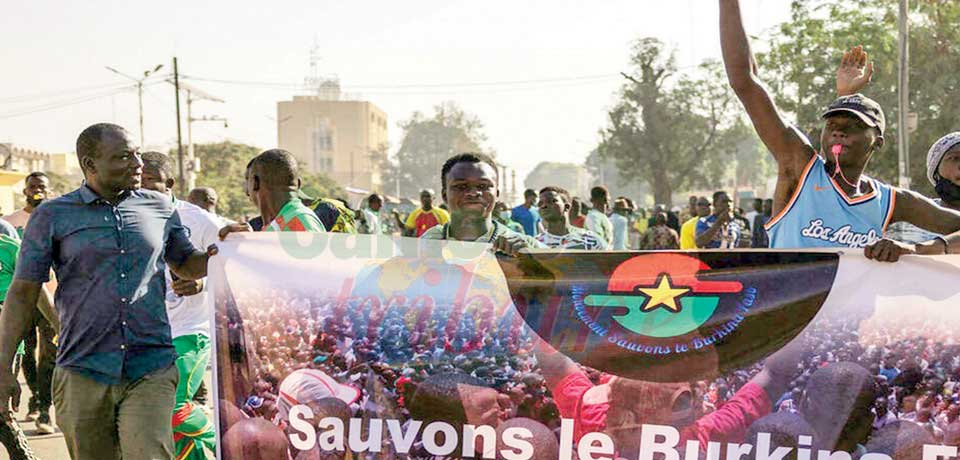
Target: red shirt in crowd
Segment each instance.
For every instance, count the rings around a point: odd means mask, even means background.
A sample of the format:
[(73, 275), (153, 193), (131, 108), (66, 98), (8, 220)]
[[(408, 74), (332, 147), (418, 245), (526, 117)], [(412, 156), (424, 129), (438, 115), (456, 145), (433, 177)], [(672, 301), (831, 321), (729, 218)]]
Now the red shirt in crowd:
[[(680, 429), (680, 445), (685, 444), (687, 440), (698, 440), (702, 448), (706, 448), (708, 441), (721, 442), (739, 442), (743, 440), (750, 425), (758, 419), (771, 413), (772, 405), (765, 391), (753, 382), (749, 382), (728, 401), (715, 411), (700, 418), (691, 425)], [(574, 439), (579, 440), (585, 433), (604, 431), (606, 418), (610, 407), (609, 403), (583, 404), (582, 399), (585, 393), (595, 385), (582, 372), (575, 372), (563, 378), (553, 389), (553, 395), (562, 417), (574, 420)]]

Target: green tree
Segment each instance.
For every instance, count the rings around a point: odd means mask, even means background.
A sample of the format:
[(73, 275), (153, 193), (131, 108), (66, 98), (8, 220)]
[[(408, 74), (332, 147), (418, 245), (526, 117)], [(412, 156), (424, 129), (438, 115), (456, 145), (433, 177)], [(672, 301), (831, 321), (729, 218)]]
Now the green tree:
[(601, 157), (614, 160), (621, 176), (648, 183), (657, 203), (672, 204), (672, 192), (692, 186), (711, 186), (719, 183), (732, 159), (728, 156), (717, 154), (718, 141), (724, 129), (731, 124), (735, 116), (732, 94), (726, 84), (720, 64), (714, 61), (704, 62), (691, 74), (678, 73), (673, 52), (657, 39), (645, 37), (635, 42), (631, 55), (632, 74), (623, 74), (628, 81), (621, 90), (620, 100), (608, 114), (609, 124), (601, 132), (602, 140), (598, 148)]
[(573, 196), (582, 196), (590, 187), (585, 166), (569, 163), (547, 162), (541, 162), (529, 173), (524, 180), (524, 186), (538, 191), (542, 188), (548, 186), (557, 186), (565, 189)]
[(584, 164), (593, 179), (582, 198), (589, 202), (589, 188), (600, 183), (607, 187), (612, 196), (625, 196), (635, 200), (639, 204), (644, 206), (650, 196), (648, 183), (626, 174), (621, 175), (614, 159), (601, 156), (598, 149), (594, 149), (588, 156)]
[(433, 115), (429, 117), (419, 112), (414, 112), (409, 119), (400, 123), (404, 136), (393, 164), (384, 169), (384, 182), (387, 189), (394, 191), (396, 182), (399, 177), (401, 196), (416, 196), (422, 188), (432, 188), (439, 193), (440, 181), (439, 173), (442, 165), (450, 156), (465, 152), (483, 152), (489, 154), (494, 152), (482, 148), (486, 138), (482, 131), (483, 125), (478, 118), (465, 112), (453, 102), (446, 102), (435, 107)]
[[(201, 170), (198, 174), (196, 181), (197, 186), (212, 187), (217, 191), (220, 199), (217, 212), (221, 215), (234, 219), (257, 215), (258, 212), (244, 191), (246, 164), (263, 150), (257, 147), (227, 141), (227, 142), (194, 145), (194, 151), (201, 164)], [(326, 175), (302, 172), (302, 191), (313, 197), (338, 197), (346, 195), (344, 190)], [(171, 150), (170, 155), (176, 159), (176, 150)]]
[[(767, 33), (767, 52), (758, 54), (759, 70), (762, 80), (770, 86), (779, 107), (819, 147), (820, 114), (836, 96), (834, 75), (843, 51), (861, 44), (876, 63), (873, 83), (862, 92), (881, 103), (887, 118), (884, 149), (872, 159), (867, 172), (888, 182), (896, 182), (898, 174), (898, 76), (897, 0), (835, 2), (824, 0), (793, 0), (791, 19)], [(920, 2), (911, 14), (910, 51), (910, 108), (920, 119), (918, 130), (910, 135), (910, 169), (913, 188), (925, 193), (933, 193), (925, 178), (925, 158), (927, 149), (939, 136), (956, 129), (960, 113), (960, 100), (951, 96), (960, 91), (960, 31), (956, 26), (960, 21), (960, 2), (953, 0), (931, 0)]]
[(718, 153), (733, 159), (732, 174), (738, 187), (762, 185), (768, 178), (775, 176), (776, 172), (772, 158), (770, 158), (754, 130), (743, 118), (738, 118), (732, 126), (724, 131), (718, 144)]

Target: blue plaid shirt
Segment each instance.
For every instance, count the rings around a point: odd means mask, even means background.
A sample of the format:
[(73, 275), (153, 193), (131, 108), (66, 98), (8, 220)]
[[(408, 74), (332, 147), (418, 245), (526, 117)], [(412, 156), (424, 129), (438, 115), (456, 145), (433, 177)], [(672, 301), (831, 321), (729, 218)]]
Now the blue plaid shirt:
[(165, 261), (179, 266), (196, 250), (189, 240), (172, 200), (159, 193), (143, 190), (125, 192), (116, 205), (110, 204), (84, 184), (79, 189), (43, 204), (34, 211), (25, 232), (15, 275), (16, 279), (34, 282), (46, 282), (52, 266), (58, 281), (55, 302), (61, 321), (57, 366), (84, 374), (101, 383), (108, 384), (135, 381), (154, 371), (168, 367), (176, 360), (165, 304)]

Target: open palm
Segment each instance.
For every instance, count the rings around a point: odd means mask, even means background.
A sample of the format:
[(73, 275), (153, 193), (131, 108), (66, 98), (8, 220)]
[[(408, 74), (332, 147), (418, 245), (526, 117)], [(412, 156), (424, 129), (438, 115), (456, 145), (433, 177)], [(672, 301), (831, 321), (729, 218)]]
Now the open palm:
[(859, 92), (870, 83), (874, 70), (874, 66), (873, 62), (868, 62), (868, 54), (863, 50), (862, 46), (857, 46), (844, 53), (836, 75), (837, 92), (839, 97), (854, 94)]

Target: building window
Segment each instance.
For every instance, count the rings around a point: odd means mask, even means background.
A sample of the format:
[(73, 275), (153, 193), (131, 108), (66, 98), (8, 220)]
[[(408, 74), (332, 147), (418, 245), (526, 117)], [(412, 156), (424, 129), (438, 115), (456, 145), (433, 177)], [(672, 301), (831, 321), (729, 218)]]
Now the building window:
[(313, 163), (322, 170), (329, 170), (332, 166), (332, 160), (327, 154), (334, 150), (333, 132), (332, 128), (327, 120), (319, 117), (314, 117), (314, 127), (310, 131), (310, 140)]
[(326, 120), (318, 119), (313, 134), (314, 151), (333, 151), (333, 131)]

